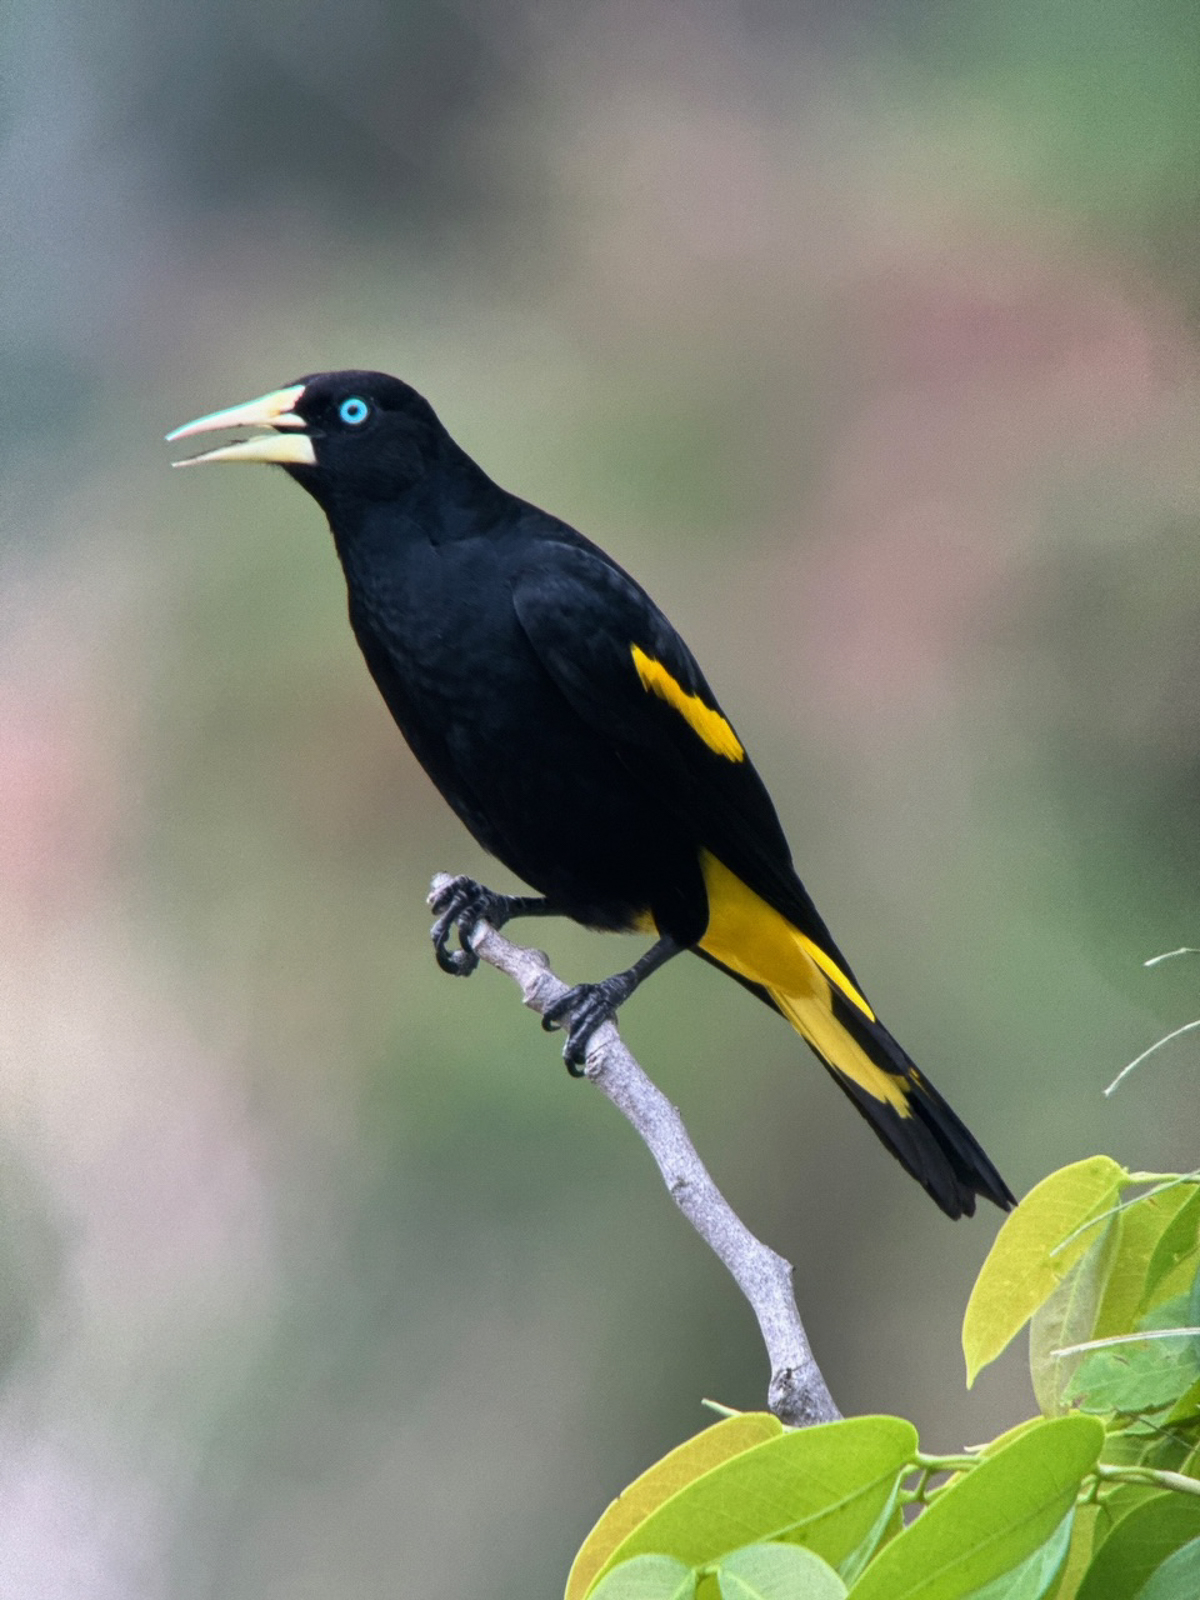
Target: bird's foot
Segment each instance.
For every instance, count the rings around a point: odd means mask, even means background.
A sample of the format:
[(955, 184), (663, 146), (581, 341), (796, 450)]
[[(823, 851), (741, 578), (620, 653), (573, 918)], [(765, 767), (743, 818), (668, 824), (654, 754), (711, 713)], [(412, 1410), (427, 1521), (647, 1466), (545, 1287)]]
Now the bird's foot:
[(619, 1008), (636, 987), (636, 979), (629, 973), (620, 973), (599, 982), (578, 984), (547, 1008), (542, 1019), (542, 1028), (549, 1032), (559, 1028), (570, 1018), (568, 1037), (563, 1050), (563, 1057), (571, 1076), (582, 1076), (588, 1046), (592, 1036), (603, 1023), (614, 1019)]
[[(470, 942), (475, 925), (485, 919), (493, 928), (500, 929), (513, 913), (511, 897), (492, 891), (469, 877), (459, 875), (453, 878), (430, 896), (429, 903), (438, 916), (430, 932), (436, 959), (443, 972), (465, 977), (474, 972), (480, 961)], [(451, 949), (449, 941), (456, 928), (460, 947)]]

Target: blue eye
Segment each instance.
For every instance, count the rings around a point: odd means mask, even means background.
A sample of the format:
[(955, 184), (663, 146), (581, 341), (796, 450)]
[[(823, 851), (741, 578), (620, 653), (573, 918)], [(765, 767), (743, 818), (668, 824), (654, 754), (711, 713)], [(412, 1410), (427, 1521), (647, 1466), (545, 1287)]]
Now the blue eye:
[(342, 422), (351, 426), (361, 425), (368, 417), (370, 408), (365, 400), (359, 397), (352, 397), (345, 400), (340, 404), (338, 414)]

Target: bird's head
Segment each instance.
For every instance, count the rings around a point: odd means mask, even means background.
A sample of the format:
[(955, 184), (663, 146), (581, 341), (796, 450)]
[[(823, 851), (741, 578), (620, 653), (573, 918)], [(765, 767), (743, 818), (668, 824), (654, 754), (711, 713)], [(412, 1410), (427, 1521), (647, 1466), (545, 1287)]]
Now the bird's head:
[(216, 431), (266, 430), (173, 463), (178, 467), (217, 462), (255, 462), (281, 465), (324, 506), (344, 499), (395, 500), (421, 478), (437, 454), (444, 433), (430, 405), (410, 386), (384, 373), (352, 370), (312, 375), (257, 399), (208, 414), (169, 433), (168, 443)]

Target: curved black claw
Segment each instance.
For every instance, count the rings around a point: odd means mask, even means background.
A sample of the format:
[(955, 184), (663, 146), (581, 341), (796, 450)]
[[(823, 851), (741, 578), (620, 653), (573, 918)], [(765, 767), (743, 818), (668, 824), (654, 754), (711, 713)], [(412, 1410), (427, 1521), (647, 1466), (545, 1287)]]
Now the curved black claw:
[(542, 1026), (545, 1031), (555, 1031), (569, 1017), (570, 1025), (567, 1040), (563, 1050), (563, 1058), (572, 1076), (582, 1076), (588, 1047), (592, 1036), (603, 1023), (615, 1019), (617, 1011), (636, 985), (626, 972), (598, 982), (578, 984), (570, 989), (543, 1014)]
[[(429, 903), (438, 916), (430, 932), (438, 967), (450, 975), (469, 976), (480, 963), (470, 943), (472, 931), (479, 920), (484, 919), (498, 929), (508, 918), (507, 897), (498, 894), (466, 876), (456, 876), (431, 896)], [(451, 949), (449, 941), (456, 928), (460, 947)]]

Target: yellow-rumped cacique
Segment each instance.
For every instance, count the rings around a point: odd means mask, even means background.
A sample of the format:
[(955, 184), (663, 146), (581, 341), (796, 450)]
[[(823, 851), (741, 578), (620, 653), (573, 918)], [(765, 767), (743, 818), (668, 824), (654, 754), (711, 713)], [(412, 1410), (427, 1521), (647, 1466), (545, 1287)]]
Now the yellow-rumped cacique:
[(516, 917), (563, 915), (594, 929), (654, 934), (655, 942), (630, 968), (604, 980), (575, 986), (543, 1021), (569, 1028), (564, 1056), (579, 1071), (591, 1036), (649, 975), (681, 951), (691, 950), (742, 984), (791, 1023), (897, 1159), (951, 1218), (973, 1213), (977, 1194), (1007, 1209), (1014, 1198), (977, 1141), (883, 1026), (801, 882), (768, 792), (684, 640), (638, 584), (608, 555), (564, 522), (499, 487), (452, 439), (427, 401), (403, 381), (372, 371), (314, 374), (255, 400), (207, 415), (169, 434), (172, 441), (219, 430), (262, 430), (182, 462), (277, 462), (319, 503), (327, 518), (347, 582), (350, 621), (370, 672), (416, 758), (477, 841), (538, 892), (529, 896), (500, 895), (465, 877), (455, 878), (435, 900), (434, 948), (443, 969), (465, 975), (478, 963), (469, 936), (480, 917), (497, 927)]

